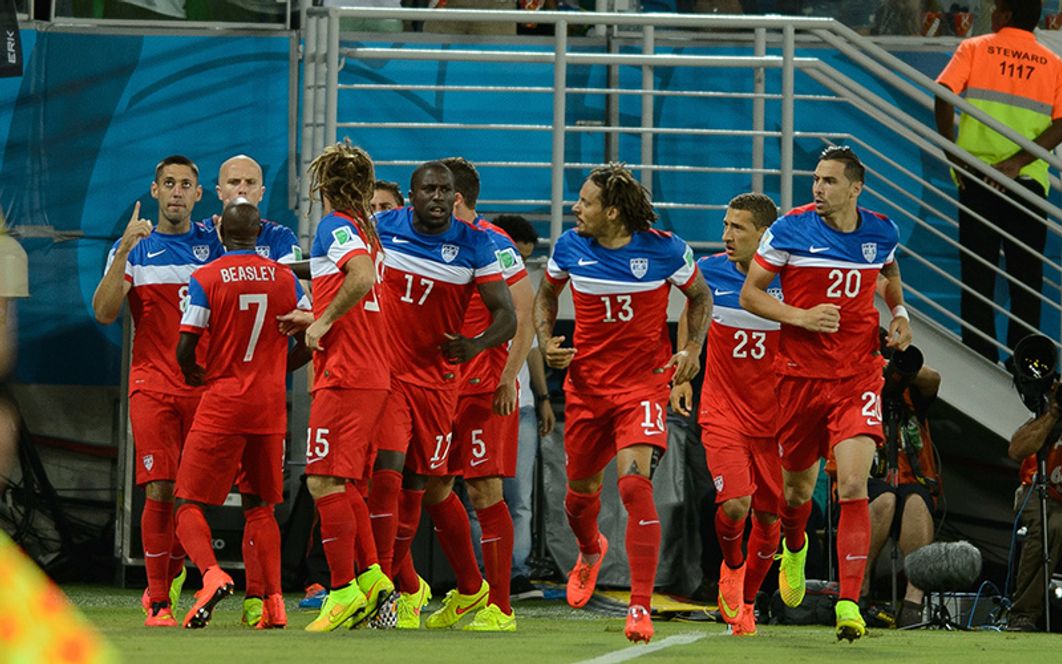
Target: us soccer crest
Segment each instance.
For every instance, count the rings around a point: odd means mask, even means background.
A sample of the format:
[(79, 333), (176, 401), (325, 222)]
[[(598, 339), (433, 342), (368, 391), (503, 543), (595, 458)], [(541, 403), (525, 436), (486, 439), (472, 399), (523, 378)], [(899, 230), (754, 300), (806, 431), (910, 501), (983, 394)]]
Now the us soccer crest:
[(267, 246), (256, 246), (255, 249), (257, 254), (264, 258), (270, 258), (270, 248)]
[(208, 245), (196, 245), (192, 247), (193, 254), (198, 261), (202, 262), (206, 261), (210, 253), (210, 249)]
[(863, 258), (868, 262), (873, 262), (877, 255), (877, 243), (871, 242), (861, 244)]
[(143, 464), (146, 470), (150, 472), (153, 468), (154, 464), (154, 459), (153, 454), (143, 455), (142, 460)]
[(713, 478), (713, 483), (716, 489), (717, 493), (721, 493), (724, 488), (724, 479), (723, 475), (718, 475)]
[(632, 258), (629, 263), (631, 272), (636, 278), (640, 279), (647, 273), (649, 265), (649, 260), (646, 258)]
[(441, 255), (444, 261), (448, 263), (452, 262), (458, 255), (459, 251), (459, 247), (456, 245), (447, 243), (442, 245), (441, 250)]

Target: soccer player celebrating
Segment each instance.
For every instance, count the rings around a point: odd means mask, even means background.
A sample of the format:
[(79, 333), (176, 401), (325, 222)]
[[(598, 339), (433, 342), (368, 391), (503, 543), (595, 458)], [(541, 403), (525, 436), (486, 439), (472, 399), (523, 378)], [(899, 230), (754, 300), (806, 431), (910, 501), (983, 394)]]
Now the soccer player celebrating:
[[(383, 267), (382, 247), (369, 211), (375, 169), (368, 153), (346, 141), (326, 148), (310, 165), (311, 192), (321, 196), (325, 217), (318, 223), (311, 251), (315, 321), (306, 329), (306, 345), (314, 350), (314, 382), (307, 445), (307, 484), (320, 516), (322, 544), (331, 574), (331, 590), (317, 618), (305, 628), (312, 632), (331, 631), (349, 621), (351, 628), (372, 617), (393, 593), (394, 586), (377, 562), (368, 510), (361, 492), (350, 483), (365, 480), (373, 437), (391, 385), (387, 351), (384, 343), (383, 294), (379, 284)], [(355, 555), (363, 570), (355, 579)]]
[[(608, 543), (597, 527), (604, 468), (615, 455), (617, 459), (620, 495), (628, 514), (626, 546), (630, 569), (631, 593), (625, 631), (628, 640), (648, 642), (654, 633), (649, 610), (658, 561), (661, 527), (653, 499), (651, 477), (654, 456), (667, 449), (665, 410), (668, 400), (668, 381), (687, 382), (697, 373), (711, 302), (709, 293), (693, 259), (692, 250), (678, 236), (650, 229), (656, 217), (647, 192), (622, 165), (613, 164), (595, 169), (583, 185), (573, 209), (578, 224), (558, 238), (533, 307), (539, 343), (551, 368), (567, 369), (565, 446), (568, 490), (564, 506), (581, 552), (567, 582), (567, 602), (576, 609), (586, 605), (592, 595)], [(689, 300), (690, 339), (685, 347), (672, 356), (666, 321), (670, 285), (678, 286)], [(575, 312), (574, 348), (562, 348), (563, 336), (553, 336), (560, 290), (571, 279)]]
[[(459, 156), (442, 160), (454, 175), (455, 191), (454, 217), (489, 233), (497, 248), (502, 274), (509, 287), (516, 313), (516, 332), (509, 348), (502, 346), (487, 349), (462, 367), (460, 392), (454, 424), (454, 442), (450, 465), (453, 474), (462, 476), (482, 529), (480, 541), (485, 575), (490, 587), (489, 603), (465, 629), (473, 631), (516, 631), (516, 622), (510, 603), (510, 587), (514, 538), (513, 522), (503, 493), (503, 477), (515, 477), (519, 431), (516, 378), (530, 348), (533, 333), (531, 315), (533, 292), (521, 255), (509, 235), (475, 212), (480, 186), (479, 176), (473, 164)], [(489, 325), (489, 315), (478, 295), (474, 294), (465, 316), (462, 333), (473, 338)]]
[[(209, 622), (215, 604), (233, 592), (233, 580), (219, 567), (211, 543), (211, 532), (202, 511), (202, 505), (222, 505), (240, 468), (244, 474), (242, 490), (271, 508), (283, 500), (283, 453), (286, 428), (285, 382), (288, 348), (287, 337), (271, 322), (297, 308), (309, 309), (310, 304), (294, 274), (254, 252), (260, 224), (257, 208), (245, 199), (237, 199), (223, 211), (222, 238), (228, 252), (224, 256), (193, 273), (189, 283), (189, 303), (182, 318), (176, 356), (187, 384), (207, 386), (182, 453), (175, 490), (182, 503), (177, 512), (177, 533), (185, 549), (203, 575), (203, 586), (182, 622), (185, 628), (204, 628)], [(279, 580), (280, 539), (278, 530), (270, 537), (260, 537), (253, 550), (267, 583), (259, 628), (283, 628), (287, 621)], [(200, 338), (209, 329), (212, 335), (203, 366), (196, 362), (196, 349)]]
[(136, 204), (123, 234), (111, 249), (104, 274), (92, 298), (95, 319), (103, 325), (116, 321), (123, 301), (128, 295), (135, 331), (129, 378), (129, 411), (136, 454), (136, 483), (145, 487), (146, 499), (141, 519), (141, 532), (148, 586), (141, 601), (147, 614), (146, 626), (177, 627), (173, 611), (185, 577), (184, 552), (174, 534), (173, 491), (182, 444), (192, 424), (203, 388), (186, 385), (172, 352), (177, 344), (180, 320), (188, 300), (188, 280), (193, 271), (222, 253), (222, 248), (215, 233), (190, 220), (194, 205), (202, 196), (197, 167), (187, 156), (171, 155), (157, 164), (150, 192), (159, 204), (158, 225), (140, 217), (140, 202)]
[[(778, 209), (768, 196), (749, 192), (731, 199), (725, 215), (723, 238), (726, 252), (701, 259), (697, 263), (713, 295), (712, 323), (708, 330), (706, 367), (698, 415), (707, 462), (716, 486), (715, 532), (724, 556), (720, 571), (718, 606), (723, 619), (732, 626), (734, 635), (755, 635), (754, 598), (773, 561), (779, 542), (778, 516), (781, 498), (781, 473), (776, 436), (776, 374), (773, 363), (777, 347), (779, 324), (748, 313), (738, 304), (739, 293), (762, 235), (777, 217)], [(692, 392), (690, 383), (680, 383), (672, 388), (671, 407), (687, 416)], [(742, 541), (750, 508), (755, 512), (746, 556), (742, 552)], [(681, 347), (688, 337), (685, 311), (679, 323), (678, 342)], [(780, 286), (773, 282), (769, 293), (780, 296)]]
[[(392, 352), (392, 390), (377, 438), (379, 447), (370, 499), (373, 516), (382, 518), (396, 511), (399, 515), (391, 560), (401, 592), (397, 607), (399, 628), (420, 628), (420, 611), (431, 595), (427, 583), (417, 575), (408, 559), (409, 547), (420, 520), (421, 504), (430, 514), (442, 548), (456, 574), (457, 588), (447, 594), (440, 609), (426, 619), (427, 628), (449, 628), (471, 612), (488, 606), (490, 585), (482, 578), (476, 563), (467, 513), (452, 489), (449, 459), (462, 365), (483, 351), (507, 342), (515, 333), (516, 319), (509, 291), (502, 278), (497, 248), (487, 233), (452, 217), (454, 198), (453, 174), (441, 161), (421, 164), (411, 177), (410, 207), (377, 214), (377, 224), (385, 249), (385, 288), (388, 301), (388, 336)], [(490, 324), (472, 339), (459, 333), (474, 290), (489, 313)], [(379, 544), (381, 560), (386, 558), (383, 542)], [(381, 532), (374, 517), (374, 532)], [(398, 474), (405, 467), (405, 478)]]
[[(876, 444), (883, 440), (880, 393), (883, 381), (878, 353), (878, 315), (873, 302), (879, 272), (885, 279), (884, 296), (893, 316), (889, 328), (889, 346), (903, 348), (910, 344), (911, 335), (895, 253), (899, 230), (889, 218), (857, 206), (866, 170), (849, 147), (829, 147), (821, 153), (813, 178), (813, 203), (786, 213), (764, 235), (741, 292), (740, 303), (748, 312), (782, 323), (776, 367), (780, 374), (778, 393), (778, 436), (782, 451), (784, 502), (781, 515), (783, 543), (779, 577), (780, 594), (787, 606), (798, 606), (805, 594), (806, 527), (820, 460), (831, 448), (837, 460), (838, 490), (841, 512), (836, 543), (841, 586), (836, 611), (837, 636), (852, 641), (866, 633), (857, 603), (865, 570), (870, 537), (867, 482)], [(767, 292), (775, 277), (780, 275), (785, 303)]]

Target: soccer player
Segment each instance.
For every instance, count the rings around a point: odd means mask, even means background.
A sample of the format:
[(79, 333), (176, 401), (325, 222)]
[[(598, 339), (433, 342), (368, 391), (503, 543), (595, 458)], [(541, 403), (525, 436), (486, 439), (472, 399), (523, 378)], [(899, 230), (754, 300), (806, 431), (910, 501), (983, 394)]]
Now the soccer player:
[[(390, 556), (384, 553), (386, 536), (377, 539), (381, 560), (391, 558), (396, 580), (402, 590), (397, 607), (399, 628), (420, 628), (420, 611), (430, 597), (429, 585), (417, 575), (408, 559), (410, 544), (419, 522), (422, 503), (432, 518), (442, 548), (456, 574), (458, 587), (445, 596), (442, 607), (425, 621), (428, 628), (445, 628), (489, 604), (489, 585), (480, 575), (473, 550), (468, 516), (459, 499), (453, 493), (449, 459), (462, 365), (483, 351), (507, 342), (515, 332), (516, 318), (509, 292), (502, 278), (498, 251), (489, 234), (453, 217), (454, 179), (449, 169), (438, 161), (421, 164), (412, 174), (410, 199), (413, 206), (377, 214), (377, 226), (385, 248), (385, 289), (390, 307), (386, 316), (392, 355), (392, 389), (377, 439), (379, 448), (370, 497), (374, 532), (382, 532), (377, 522), (396, 512), (399, 516)], [(472, 339), (460, 333), (473, 292), (478, 292), (491, 323)]]
[[(318, 223), (310, 255), (315, 296), (314, 321), (305, 331), (307, 346), (314, 350), (314, 382), (307, 445), (307, 485), (319, 512), (322, 543), (331, 575), (331, 589), (316, 619), (305, 628), (312, 632), (331, 631), (348, 622), (352, 628), (372, 617), (394, 592), (394, 585), (377, 563), (368, 510), (361, 492), (350, 483), (363, 481), (370, 462), (371, 444), (391, 383), (383, 317), (386, 305), (380, 282), (383, 266), (381, 243), (368, 209), (375, 175), (372, 160), (365, 151), (345, 141), (326, 148), (310, 165), (311, 193), (321, 196), (325, 217)], [(355, 578), (355, 556), (362, 565), (362, 573)]]
[[(310, 304), (294, 274), (254, 251), (261, 224), (256, 206), (246, 199), (237, 198), (224, 209), (221, 231), (227, 254), (193, 273), (189, 283), (189, 303), (182, 318), (176, 356), (187, 384), (207, 388), (197, 412), (179, 464), (175, 493), (181, 501), (176, 517), (178, 538), (203, 576), (203, 586), (182, 622), (185, 628), (202, 628), (208, 625), (215, 604), (233, 592), (233, 581), (219, 566), (211, 544), (212, 536), (201, 506), (223, 504), (239, 470), (243, 473), (241, 492), (254, 497), (270, 511), (283, 500), (283, 455), (286, 426), (285, 383), (288, 349), (288, 338), (272, 322), (296, 308), (309, 309)], [(258, 628), (284, 628), (287, 620), (280, 584), (280, 531), (262, 531), (251, 550), (267, 584)], [(202, 335), (210, 330), (211, 338), (203, 366), (197, 363), (196, 349)]]
[[(604, 468), (616, 456), (620, 493), (628, 518), (625, 543), (630, 567), (631, 593), (625, 630), (628, 640), (649, 642), (654, 632), (649, 613), (658, 560), (661, 528), (653, 498), (651, 476), (655, 457), (667, 449), (665, 410), (668, 400), (668, 381), (687, 382), (697, 373), (711, 302), (709, 292), (694, 262), (692, 250), (677, 236), (650, 228), (656, 217), (647, 191), (619, 163), (596, 168), (582, 186), (573, 209), (577, 224), (558, 239), (534, 303), (535, 327), (549, 367), (567, 369), (564, 441), (568, 490), (564, 506), (581, 552), (567, 582), (567, 602), (574, 608), (584, 607), (592, 595), (608, 543), (597, 527)], [(690, 338), (684, 348), (672, 355), (667, 328), (667, 304), (671, 284), (681, 289), (689, 301)], [(560, 291), (571, 279), (575, 312), (574, 348), (561, 348), (564, 337), (553, 335)]]
[[(449, 466), (453, 474), (462, 476), (482, 531), (480, 540), (485, 576), (490, 588), (489, 602), (465, 629), (473, 631), (515, 631), (516, 623), (510, 602), (510, 586), (514, 540), (513, 522), (503, 494), (503, 478), (515, 476), (519, 433), (519, 415), (517, 411), (517, 376), (527, 357), (533, 333), (531, 315), (533, 292), (521, 255), (509, 235), (475, 212), (481, 182), (475, 166), (460, 156), (442, 160), (453, 174), (455, 186), (454, 217), (489, 233), (495, 244), (503, 278), (508, 285), (516, 314), (516, 331), (511, 345), (487, 349), (463, 366), (454, 426), (454, 442)], [(461, 330), (466, 336), (475, 337), (490, 324), (489, 315), (478, 295), (474, 293)]]
[(126, 228), (109, 253), (105, 272), (92, 298), (95, 320), (105, 325), (116, 321), (123, 301), (128, 297), (135, 330), (129, 378), (129, 411), (136, 454), (136, 483), (145, 488), (146, 500), (141, 519), (141, 532), (148, 585), (141, 602), (147, 614), (145, 626), (172, 627), (178, 625), (172, 613), (185, 577), (184, 552), (174, 534), (173, 488), (182, 445), (192, 423), (203, 389), (185, 384), (172, 352), (177, 343), (180, 318), (188, 303), (188, 280), (193, 271), (223, 253), (216, 234), (190, 219), (194, 206), (202, 196), (197, 167), (189, 158), (174, 154), (158, 162), (150, 191), (159, 204), (157, 227), (140, 215), (140, 202), (136, 203)]
[[(254, 552), (255, 542), (260, 539), (270, 541), (279, 535), (279, 528), (272, 508), (241, 490), (241, 500), (245, 518), (243, 541), (243, 554), (246, 576), (245, 598), (243, 603), (242, 624), (256, 628), (261, 617), (266, 581), (257, 565), (258, 556)], [(239, 197), (258, 208), (265, 193), (262, 168), (253, 158), (240, 154), (227, 159), (220, 165), (216, 193), (224, 208)], [(255, 251), (262, 256), (290, 266), (299, 277), (310, 277), (297, 237), (288, 227), (262, 218)], [(220, 227), (221, 216), (204, 218), (203, 222), (208, 228)], [(279, 577), (268, 582), (272, 586), (279, 586)], [(244, 478), (239, 475), (238, 486)]]
[[(720, 613), (736, 635), (755, 635), (754, 600), (777, 552), (780, 528), (778, 521), (781, 497), (781, 473), (776, 436), (776, 373), (773, 366), (780, 324), (748, 313), (738, 303), (740, 290), (761, 237), (779, 214), (774, 202), (764, 194), (746, 193), (731, 199), (723, 222), (725, 252), (700, 259), (697, 264), (713, 294), (712, 323), (708, 330), (706, 367), (698, 415), (706, 458), (716, 489), (715, 532), (725, 559), (720, 568), (718, 603)], [(672, 387), (671, 404), (676, 411), (688, 416), (692, 392), (690, 383), (680, 383)], [(754, 513), (747, 557), (741, 549), (750, 507)], [(678, 345), (684, 346), (688, 333), (685, 311), (678, 326)], [(775, 281), (769, 292), (780, 297), (781, 289)]]
[[(779, 575), (780, 594), (787, 606), (798, 606), (805, 594), (806, 527), (821, 457), (832, 449), (837, 460), (840, 513), (837, 543), (840, 579), (839, 600), (835, 607), (837, 636), (852, 641), (866, 633), (857, 603), (865, 571), (870, 535), (866, 482), (877, 444), (883, 441), (880, 394), (883, 381), (878, 353), (878, 315), (873, 302), (879, 272), (885, 279), (883, 295), (892, 312), (888, 346), (902, 348), (910, 344), (911, 334), (895, 252), (899, 231), (889, 218), (857, 206), (866, 170), (851, 148), (833, 146), (822, 151), (813, 176), (813, 203), (786, 213), (765, 232), (740, 295), (740, 305), (753, 314), (782, 323), (776, 367), (780, 375), (778, 391), (778, 436), (782, 451), (784, 499), (781, 516), (783, 543)], [(766, 292), (776, 276), (780, 276), (785, 303)]]
[(370, 203), (370, 207), (373, 213), (384, 212), (391, 209), (400, 208), (405, 205), (405, 201), (400, 189), (399, 185), (395, 182), (383, 180), (376, 180), (373, 195)]

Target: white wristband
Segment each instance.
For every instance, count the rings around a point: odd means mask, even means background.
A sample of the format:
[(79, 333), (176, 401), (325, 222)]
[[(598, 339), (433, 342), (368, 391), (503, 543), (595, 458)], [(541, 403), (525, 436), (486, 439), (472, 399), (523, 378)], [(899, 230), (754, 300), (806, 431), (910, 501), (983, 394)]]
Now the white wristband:
[(892, 308), (892, 314), (893, 318), (903, 318), (909, 321), (910, 319), (908, 312), (904, 305), (900, 304)]

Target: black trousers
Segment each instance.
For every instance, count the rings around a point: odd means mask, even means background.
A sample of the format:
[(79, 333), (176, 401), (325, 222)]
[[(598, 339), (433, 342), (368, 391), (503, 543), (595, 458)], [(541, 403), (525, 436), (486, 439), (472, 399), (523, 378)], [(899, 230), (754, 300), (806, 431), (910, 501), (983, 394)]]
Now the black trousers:
[[(959, 241), (961, 246), (994, 266), (998, 265), (999, 253), (1002, 244), (1007, 273), (1037, 293), (1041, 292), (1043, 273), (1042, 260), (1001, 235), (970, 214), (959, 210)], [(1046, 239), (1045, 213), (1035, 216), (1023, 212), (1015, 203), (1022, 203), (1013, 193), (1002, 197), (976, 183), (968, 182), (959, 191), (960, 202), (1042, 254)], [(996, 273), (966, 253), (960, 252), (961, 279), (968, 288), (992, 301), (994, 296)], [(961, 297), (961, 314), (966, 323), (995, 339), (995, 312), (989, 305), (964, 290)], [(1011, 313), (1036, 331), (1040, 329), (1041, 300), (1008, 280)], [(963, 343), (994, 362), (999, 359), (997, 348), (968, 329), (963, 328)], [(1012, 319), (1008, 323), (1006, 344), (1012, 348), (1031, 331)], [(1018, 182), (1041, 197), (1046, 195), (1039, 182), (1026, 178), (1019, 178)]]

